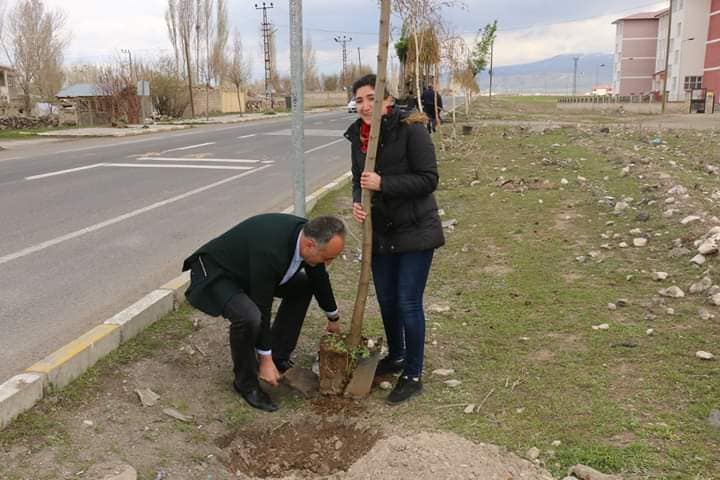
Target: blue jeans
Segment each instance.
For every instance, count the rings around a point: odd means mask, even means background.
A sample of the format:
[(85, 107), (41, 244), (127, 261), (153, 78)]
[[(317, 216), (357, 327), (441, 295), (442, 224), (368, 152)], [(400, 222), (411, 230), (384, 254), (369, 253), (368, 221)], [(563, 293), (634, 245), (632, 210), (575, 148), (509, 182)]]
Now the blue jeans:
[(425, 337), (425, 317), (423, 307), (423, 295), (432, 261), (434, 249), (424, 251), (382, 255), (374, 255), (372, 259), (373, 279), (387, 339), (390, 359), (395, 360), (406, 358), (403, 374), (412, 377), (420, 377), (422, 373)]

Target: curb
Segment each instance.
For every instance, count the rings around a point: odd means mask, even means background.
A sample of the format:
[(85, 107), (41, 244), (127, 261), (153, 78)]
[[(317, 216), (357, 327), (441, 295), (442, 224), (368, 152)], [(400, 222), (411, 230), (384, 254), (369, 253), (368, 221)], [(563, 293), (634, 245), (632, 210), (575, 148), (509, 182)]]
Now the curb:
[(156, 129), (150, 128), (146, 129), (122, 128), (118, 128), (116, 132), (105, 134), (98, 133), (82, 134), (62, 133), (62, 130), (57, 132), (41, 132), (36, 135), (45, 138), (61, 139), (76, 138), (121, 138), (132, 137), (151, 134), (164, 133), (190, 129), (193, 125), (179, 124), (174, 126), (166, 125), (162, 125), (168, 128)]
[[(0, 430), (4, 429), (19, 415), (29, 410), (47, 394), (55, 390), (63, 388), (79, 377), (99, 360), (110, 353), (176, 308), (185, 301), (184, 293), (190, 282), (189, 272), (184, 273), (159, 288), (149, 293), (133, 304), (33, 365), (23, 373), (14, 376), (0, 385)], [(306, 197), (308, 212), (316, 205), (317, 201), (329, 193), (345, 185), (351, 177), (351, 171), (341, 176)], [(292, 205), (283, 211), (290, 214), (293, 210)]]

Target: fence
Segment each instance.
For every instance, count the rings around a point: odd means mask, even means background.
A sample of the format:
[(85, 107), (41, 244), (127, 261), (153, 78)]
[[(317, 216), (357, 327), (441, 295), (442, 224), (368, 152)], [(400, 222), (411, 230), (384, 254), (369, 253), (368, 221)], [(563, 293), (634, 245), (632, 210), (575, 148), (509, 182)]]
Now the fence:
[[(574, 96), (558, 97), (558, 109), (579, 111), (624, 112), (651, 114), (657, 114), (661, 113), (662, 107), (662, 102), (654, 95), (636, 95), (622, 96), (619, 95), (615, 96)], [(666, 112), (671, 113), (688, 113), (689, 109), (689, 101), (681, 102), (668, 102), (666, 105)]]

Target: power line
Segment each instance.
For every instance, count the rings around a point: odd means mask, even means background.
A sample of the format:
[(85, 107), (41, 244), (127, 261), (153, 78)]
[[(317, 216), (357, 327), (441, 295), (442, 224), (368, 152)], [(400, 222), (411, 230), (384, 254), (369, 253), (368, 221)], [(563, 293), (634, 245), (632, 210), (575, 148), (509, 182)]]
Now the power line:
[(275, 7), (271, 1), (269, 6), (263, 1), (260, 7), (257, 3), (254, 5), (256, 10), (262, 10), (263, 12), (262, 28), (264, 51), (265, 77), (265, 88), (266, 96), (270, 99), (271, 65), (270, 40), (271, 33), (271, 29), (267, 14), (267, 10)]
[(347, 43), (352, 42), (352, 37), (347, 36), (343, 34), (342, 36), (335, 36), (334, 41), (342, 45), (342, 85), (345, 90), (347, 86)]

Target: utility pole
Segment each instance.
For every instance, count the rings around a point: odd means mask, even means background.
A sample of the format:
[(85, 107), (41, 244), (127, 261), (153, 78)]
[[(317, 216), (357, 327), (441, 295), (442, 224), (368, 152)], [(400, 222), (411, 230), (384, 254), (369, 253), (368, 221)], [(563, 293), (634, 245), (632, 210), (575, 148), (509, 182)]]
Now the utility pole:
[(261, 5), (255, 4), (255, 10), (263, 10), (263, 16), (262, 27), (264, 51), (265, 75), (265, 82), (266, 108), (272, 108), (272, 97), (270, 89), (271, 77), (270, 79), (271, 71), (270, 38), (271, 34), (270, 24), (268, 20), (267, 10), (274, 8), (274, 4), (271, 1), (268, 6), (264, 1)]
[(574, 65), (573, 84), (572, 91), (572, 95), (575, 96), (577, 95), (577, 72), (578, 64), (580, 57), (573, 57)]
[(304, 218), (306, 214), (305, 195), (304, 137), (304, 95), (303, 36), (302, 0), (289, 0), (290, 31), (291, 67), (291, 77), (292, 83), (291, 94), (292, 116), (292, 147), (295, 167), (294, 184), (294, 214)]
[(347, 83), (347, 43), (352, 42), (352, 37), (349, 37), (343, 34), (342, 36), (338, 36), (334, 37), (334, 42), (342, 44), (342, 85), (346, 92), (348, 100), (350, 99), (350, 92)]
[(492, 98), (493, 76), (493, 69), (494, 47), (494, 38), (492, 39), (490, 50), (490, 57), (489, 80), (489, 103), (491, 106), (492, 102)]
[(673, 0), (670, 0), (669, 9), (668, 20), (667, 39), (664, 77), (663, 80), (662, 101), (661, 108), (661, 113), (665, 113), (668, 93), (667, 90), (667, 82), (669, 75), (669, 65), (670, 49), (672, 26)]
[(358, 55), (358, 67), (360, 71), (362, 68), (361, 54), (361, 50), (359, 46), (357, 49)]

